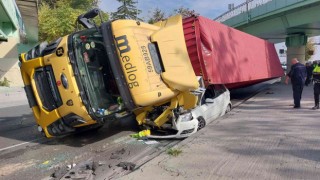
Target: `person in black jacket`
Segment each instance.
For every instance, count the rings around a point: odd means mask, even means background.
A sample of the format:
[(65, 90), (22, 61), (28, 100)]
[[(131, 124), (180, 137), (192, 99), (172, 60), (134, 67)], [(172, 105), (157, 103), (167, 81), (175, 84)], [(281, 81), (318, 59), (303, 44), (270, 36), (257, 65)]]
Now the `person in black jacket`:
[(287, 85), (290, 78), (291, 80), (292, 88), (293, 92), (294, 104), (294, 108), (300, 108), (300, 105), (301, 97), (307, 74), (306, 68), (303, 64), (299, 63), (298, 59), (297, 58), (293, 58), (291, 61), (292, 66), (291, 67), (290, 72), (287, 74), (285, 82)]

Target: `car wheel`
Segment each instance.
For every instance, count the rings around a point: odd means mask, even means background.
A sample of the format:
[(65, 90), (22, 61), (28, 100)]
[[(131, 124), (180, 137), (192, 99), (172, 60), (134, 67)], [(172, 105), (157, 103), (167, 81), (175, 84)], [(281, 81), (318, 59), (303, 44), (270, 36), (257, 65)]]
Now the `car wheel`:
[(197, 118), (198, 122), (198, 127), (197, 131), (198, 131), (205, 127), (206, 126), (206, 122), (204, 118), (201, 116), (200, 116)]
[(230, 112), (231, 110), (231, 104), (228, 104), (227, 108), (225, 112), (226, 114)]

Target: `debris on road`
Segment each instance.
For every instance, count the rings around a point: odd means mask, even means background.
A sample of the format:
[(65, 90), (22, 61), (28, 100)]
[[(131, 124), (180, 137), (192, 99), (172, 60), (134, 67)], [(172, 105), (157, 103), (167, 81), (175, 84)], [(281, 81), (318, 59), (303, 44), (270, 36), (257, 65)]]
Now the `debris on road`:
[(144, 131), (139, 131), (141, 132), (134, 134), (129, 135), (134, 138), (141, 139), (139, 138), (150, 136), (151, 134), (150, 130), (142, 130)]
[(158, 144), (159, 142), (155, 140), (148, 140), (143, 142), (148, 145)]
[(121, 159), (121, 157), (126, 151), (123, 147), (122, 149), (117, 151), (113, 153), (111, 153), (110, 159), (119, 159), (117, 160)]
[(75, 163), (67, 165), (67, 169), (69, 170), (76, 166), (76, 164)]
[(105, 162), (107, 161), (99, 161), (98, 164), (100, 166), (108, 164)]
[(51, 180), (52, 178), (55, 179), (61, 179), (68, 171), (68, 169), (66, 168), (62, 168), (59, 167), (54, 171), (55, 172), (50, 175), (51, 179), (50, 177)]
[(136, 165), (136, 164), (129, 162), (121, 162), (116, 166), (121, 167), (125, 170), (132, 170), (130, 171), (134, 170), (134, 169)]
[(41, 164), (45, 165), (49, 164), (50, 161), (48, 160), (46, 161), (45, 161)]
[[(91, 159), (88, 160), (83, 162), (78, 164), (79, 165), (73, 164), (72, 163), (72, 169), (71, 169), (60, 179), (63, 180), (78, 179), (93, 180), (94, 178), (94, 172), (96, 168), (97, 164), (96, 162), (95, 162)], [(70, 167), (71, 165), (68, 165), (68, 169)]]

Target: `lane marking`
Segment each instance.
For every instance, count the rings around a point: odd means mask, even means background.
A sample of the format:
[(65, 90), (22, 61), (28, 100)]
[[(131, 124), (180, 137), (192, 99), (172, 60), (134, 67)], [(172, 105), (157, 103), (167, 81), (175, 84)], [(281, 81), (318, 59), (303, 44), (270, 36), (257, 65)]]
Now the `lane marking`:
[(10, 146), (0, 149), (0, 153), (2, 151), (16, 147), (30, 143), (31, 143), (38, 140), (44, 139), (46, 137), (42, 137), (42, 138), (35, 139), (31, 141), (18, 144)]

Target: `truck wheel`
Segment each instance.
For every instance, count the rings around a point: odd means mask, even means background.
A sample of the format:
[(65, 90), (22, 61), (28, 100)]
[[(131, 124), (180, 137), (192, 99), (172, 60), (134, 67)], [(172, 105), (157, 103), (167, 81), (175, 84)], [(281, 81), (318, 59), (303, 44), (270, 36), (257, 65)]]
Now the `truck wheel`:
[(197, 131), (198, 131), (205, 127), (206, 126), (206, 122), (204, 118), (201, 116), (200, 116), (197, 118), (198, 122), (198, 127)]
[(225, 114), (229, 113), (231, 110), (231, 104), (228, 104), (227, 108), (225, 112)]

